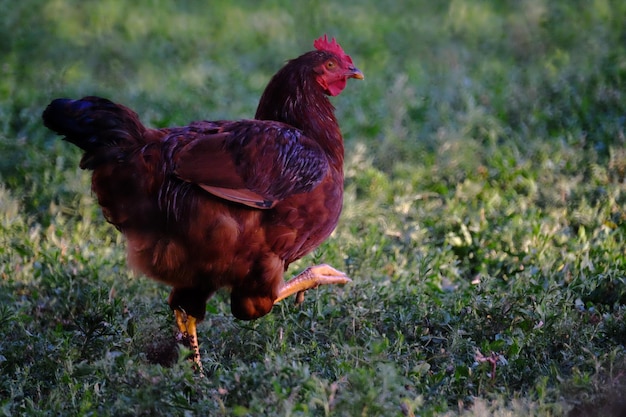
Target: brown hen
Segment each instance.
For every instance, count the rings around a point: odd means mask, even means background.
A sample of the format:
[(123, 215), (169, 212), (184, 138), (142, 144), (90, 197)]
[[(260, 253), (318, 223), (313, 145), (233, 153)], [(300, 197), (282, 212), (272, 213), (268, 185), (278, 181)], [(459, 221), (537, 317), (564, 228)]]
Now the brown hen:
[(195, 324), (204, 319), (207, 299), (218, 289), (225, 287), (231, 290), (231, 311), (236, 318), (248, 320), (266, 315), (275, 303), (293, 294), (301, 301), (303, 292), (322, 284), (342, 284), (351, 281), (345, 274), (327, 265), (312, 266), (286, 283), (282, 278), (289, 264), (309, 253), (324, 241), (336, 227), (342, 206), (343, 182), (343, 140), (328, 95), (337, 95), (345, 88), (348, 78), (364, 79), (362, 75), (335, 40), (329, 41), (326, 36), (314, 41), (314, 50), (288, 62), (271, 80), (261, 98), (254, 120), (194, 122), (187, 126), (162, 129), (147, 129), (132, 110), (103, 98), (87, 97), (79, 100), (55, 99), (43, 113), (44, 125), (85, 151), (79, 167), (93, 170), (92, 187), (106, 219), (126, 236), (129, 263), (144, 274), (172, 287), (168, 302), (175, 313), (177, 325), (194, 350), (196, 364), (201, 365)]

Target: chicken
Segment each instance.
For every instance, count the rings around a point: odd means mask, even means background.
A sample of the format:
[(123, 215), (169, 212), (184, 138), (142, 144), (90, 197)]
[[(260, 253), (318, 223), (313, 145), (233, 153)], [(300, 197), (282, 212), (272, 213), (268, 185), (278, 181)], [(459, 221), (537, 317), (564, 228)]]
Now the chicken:
[(324, 36), (314, 41), (315, 49), (287, 62), (270, 81), (260, 100), (254, 120), (224, 121), (198, 121), (184, 127), (153, 129), (145, 127), (132, 110), (103, 98), (55, 99), (42, 114), (44, 125), (84, 151), (79, 167), (93, 171), (92, 187), (105, 218), (126, 236), (128, 264), (147, 276), (173, 287), (167, 301), (174, 312), (178, 328), (193, 350), (196, 363), (201, 368), (196, 325), (205, 318), (206, 302), (219, 288), (230, 288), (231, 312), (238, 319), (251, 320), (266, 315), (277, 302), (295, 294), (301, 303), (304, 291), (325, 284), (344, 284), (351, 281), (345, 274), (327, 265), (312, 266), (285, 283), (283, 276), (289, 265), (318, 247), (336, 227), (342, 207), (344, 146), (342, 136), (328, 96), (336, 96), (346, 87), (348, 78), (363, 79), (363, 75), (337, 42)]

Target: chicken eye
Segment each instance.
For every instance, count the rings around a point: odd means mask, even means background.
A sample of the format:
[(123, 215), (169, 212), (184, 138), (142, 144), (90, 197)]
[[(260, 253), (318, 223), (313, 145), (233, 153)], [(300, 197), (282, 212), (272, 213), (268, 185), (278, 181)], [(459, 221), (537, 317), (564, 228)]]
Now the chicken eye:
[(327, 69), (333, 69), (336, 65), (337, 64), (333, 61), (327, 61), (326, 65)]

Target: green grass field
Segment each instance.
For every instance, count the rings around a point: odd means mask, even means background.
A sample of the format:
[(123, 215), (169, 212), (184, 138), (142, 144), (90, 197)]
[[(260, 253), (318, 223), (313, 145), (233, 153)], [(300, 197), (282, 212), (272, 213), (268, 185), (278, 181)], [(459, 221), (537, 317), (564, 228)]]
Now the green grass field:
[[(0, 282), (0, 414), (7, 416), (193, 416), (620, 416), (625, 414), (626, 368), (626, 2), (619, 0), (329, 1), (142, 1), (0, 0)], [(301, 308), (284, 301), (268, 316), (249, 323), (232, 318), (226, 292), (208, 301), (206, 321), (198, 328), (206, 377), (199, 376), (181, 354), (169, 368), (150, 363), (173, 350), (174, 323), (166, 299), (169, 289), (128, 271), (121, 235), (105, 222), (90, 191), (89, 174), (77, 168), (81, 152), (42, 127), (40, 114), (52, 98), (99, 94), (135, 109), (149, 126), (183, 125), (195, 119), (252, 118), (263, 87), (285, 61), (311, 49), (313, 39), (325, 33), (336, 37), (366, 76), (364, 83), (351, 81), (342, 95), (333, 99), (346, 142), (346, 194), (343, 217), (334, 235), (312, 255), (291, 266), (290, 275), (313, 263), (326, 262), (349, 273), (352, 285), (310, 291)]]

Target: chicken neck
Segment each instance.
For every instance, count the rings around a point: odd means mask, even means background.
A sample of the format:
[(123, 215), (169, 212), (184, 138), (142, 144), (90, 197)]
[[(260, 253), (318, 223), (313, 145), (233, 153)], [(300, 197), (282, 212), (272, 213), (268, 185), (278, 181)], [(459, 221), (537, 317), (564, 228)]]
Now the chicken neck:
[(293, 60), (283, 67), (270, 81), (261, 98), (254, 119), (279, 121), (301, 130), (309, 137), (316, 140), (324, 151), (330, 163), (337, 172), (342, 173), (343, 169), (344, 149), (342, 136), (334, 112), (334, 108), (327, 96), (304, 66), (299, 65), (299, 60)]

